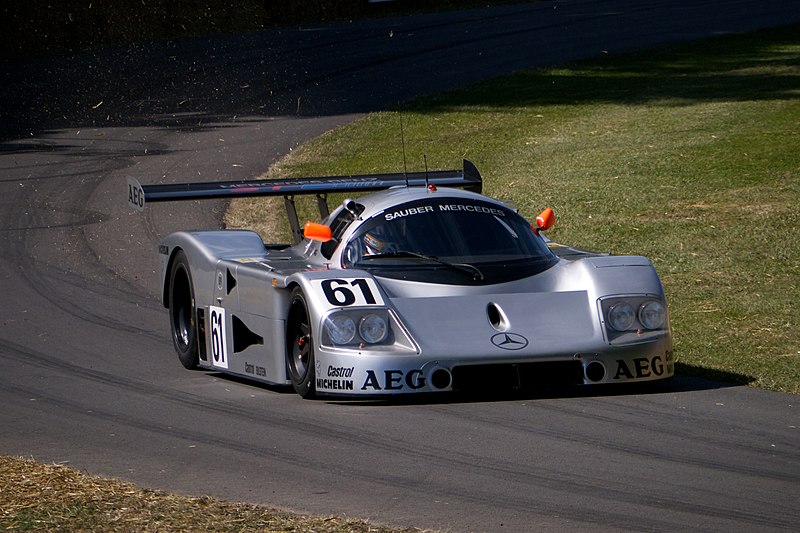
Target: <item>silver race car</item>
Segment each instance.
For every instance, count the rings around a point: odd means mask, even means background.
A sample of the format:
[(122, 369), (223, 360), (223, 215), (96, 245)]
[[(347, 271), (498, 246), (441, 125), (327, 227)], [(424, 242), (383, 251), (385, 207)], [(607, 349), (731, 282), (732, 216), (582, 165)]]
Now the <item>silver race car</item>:
[[(178, 232), (164, 237), (158, 248), (162, 265), (164, 306), (168, 307), (173, 343), (185, 368), (203, 367), (272, 384), (291, 384), (302, 397), (406, 394), (501, 387), (516, 388), (558, 384), (588, 385), (659, 380), (674, 376), (671, 334), (663, 289), (652, 263), (644, 257), (595, 254), (551, 242), (540, 233), (551, 227), (555, 217), (548, 208), (532, 224), (507, 204), (481, 195), (481, 177), (474, 165), (465, 160), (463, 170), (296, 179), (141, 186), (135, 179), (128, 179), (128, 203), (140, 210), (150, 201), (249, 196), (283, 196), (295, 244), (267, 245), (255, 232), (240, 230)], [(293, 198), (304, 194), (315, 194), (323, 223), (307, 223), (301, 230)], [(328, 193), (372, 193), (345, 201), (332, 212), (327, 211)]]

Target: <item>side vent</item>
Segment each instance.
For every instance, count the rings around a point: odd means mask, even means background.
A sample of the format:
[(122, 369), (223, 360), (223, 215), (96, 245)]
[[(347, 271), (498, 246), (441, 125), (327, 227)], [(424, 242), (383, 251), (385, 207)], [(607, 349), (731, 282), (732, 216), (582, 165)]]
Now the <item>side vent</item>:
[(238, 353), (253, 345), (264, 345), (263, 338), (250, 330), (237, 316), (231, 314), (231, 319), (233, 331), (233, 349), (234, 353)]
[(199, 357), (201, 361), (207, 361), (206, 340), (205, 311), (203, 308), (197, 308), (197, 333)]
[(231, 272), (230, 269), (227, 269), (227, 294), (230, 295), (231, 291), (236, 287), (237, 283), (236, 279)]

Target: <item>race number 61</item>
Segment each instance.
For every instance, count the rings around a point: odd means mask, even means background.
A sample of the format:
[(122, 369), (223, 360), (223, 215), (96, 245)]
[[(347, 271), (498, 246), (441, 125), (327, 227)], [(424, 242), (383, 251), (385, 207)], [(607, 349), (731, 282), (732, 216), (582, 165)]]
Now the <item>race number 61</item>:
[(318, 287), (330, 305), (336, 307), (384, 305), (378, 288), (374, 280), (366, 278), (335, 278), (323, 280), (315, 280), (311, 282)]
[(225, 309), (220, 307), (209, 306), (210, 332), (210, 341), (209, 346), (212, 366), (228, 369), (226, 346)]

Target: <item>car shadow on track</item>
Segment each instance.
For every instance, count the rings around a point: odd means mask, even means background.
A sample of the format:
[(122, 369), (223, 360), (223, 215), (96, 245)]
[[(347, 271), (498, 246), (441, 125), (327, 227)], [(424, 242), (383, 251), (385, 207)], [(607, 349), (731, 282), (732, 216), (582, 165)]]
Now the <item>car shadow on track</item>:
[(741, 383), (714, 380), (690, 375), (678, 374), (671, 379), (655, 382), (628, 384), (620, 384), (585, 386), (548, 386), (530, 387), (519, 389), (500, 388), (411, 395), (400, 395), (389, 398), (373, 398), (369, 399), (351, 398), (345, 400), (320, 398), (327, 403), (345, 405), (371, 405), (375, 406), (480, 403), (578, 398), (602, 398), (618, 396), (655, 395), (703, 391), (742, 386)]
[[(541, 400), (576, 398), (602, 398), (620, 396), (653, 395), (693, 392), (743, 386), (750, 380), (738, 375), (727, 376), (725, 381), (681, 373), (670, 379), (652, 382), (585, 386), (532, 386), (515, 389), (504, 387), (483, 387), (479, 390), (463, 390), (447, 392), (386, 396), (319, 397), (316, 401), (339, 405), (380, 406), (477, 403)], [(293, 387), (286, 385), (271, 385), (240, 377), (214, 372), (207, 372), (209, 376), (257, 388), (277, 394), (295, 394)]]

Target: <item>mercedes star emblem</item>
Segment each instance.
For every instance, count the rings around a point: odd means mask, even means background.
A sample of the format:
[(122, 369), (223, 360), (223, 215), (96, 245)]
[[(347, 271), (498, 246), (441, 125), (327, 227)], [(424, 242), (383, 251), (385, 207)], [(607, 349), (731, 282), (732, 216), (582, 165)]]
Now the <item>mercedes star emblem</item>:
[(502, 349), (511, 350), (519, 350), (525, 348), (529, 343), (527, 339), (521, 335), (513, 333), (500, 333), (495, 335), (491, 338), (491, 342), (496, 346)]

